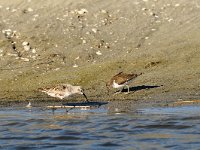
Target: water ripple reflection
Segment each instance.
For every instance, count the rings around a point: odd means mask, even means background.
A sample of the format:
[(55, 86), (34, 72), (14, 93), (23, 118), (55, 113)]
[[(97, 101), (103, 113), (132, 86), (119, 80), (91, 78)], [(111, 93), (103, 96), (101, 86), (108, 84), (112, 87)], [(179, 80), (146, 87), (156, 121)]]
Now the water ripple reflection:
[(112, 149), (158, 149), (199, 149), (200, 144), (200, 106), (183, 106), (185, 107), (161, 108), (145, 108), (131, 109), (130, 107), (128, 112), (119, 113), (119, 112), (110, 111), (109, 107), (91, 111), (74, 111), (67, 113), (63, 110), (56, 110), (54, 113), (50, 110), (37, 107), (29, 109), (25, 108), (5, 108), (0, 111), (0, 148), (3, 149)]

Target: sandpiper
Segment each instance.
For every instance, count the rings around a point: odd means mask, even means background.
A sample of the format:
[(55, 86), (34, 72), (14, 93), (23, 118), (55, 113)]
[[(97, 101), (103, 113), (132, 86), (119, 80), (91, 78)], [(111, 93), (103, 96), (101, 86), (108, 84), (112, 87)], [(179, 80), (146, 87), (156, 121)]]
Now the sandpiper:
[(128, 83), (130, 82), (137, 77), (143, 73), (137, 74), (128, 74), (121, 72), (112, 77), (110, 81), (108, 81), (106, 85), (109, 91), (110, 87), (111, 87), (119, 89), (121, 88), (122, 89), (118, 92), (114, 94), (121, 93), (125, 86), (127, 87), (128, 91), (127, 93), (129, 93), (129, 88)]
[(70, 84), (59, 84), (61, 85), (57, 85), (52, 87), (42, 88), (40, 88), (39, 91), (43, 92), (49, 95), (50, 96), (55, 97), (61, 99), (68, 97), (71, 95), (76, 94), (82, 94), (86, 99), (86, 101), (88, 101), (87, 97), (83, 91), (82, 87), (80, 86), (74, 86)]

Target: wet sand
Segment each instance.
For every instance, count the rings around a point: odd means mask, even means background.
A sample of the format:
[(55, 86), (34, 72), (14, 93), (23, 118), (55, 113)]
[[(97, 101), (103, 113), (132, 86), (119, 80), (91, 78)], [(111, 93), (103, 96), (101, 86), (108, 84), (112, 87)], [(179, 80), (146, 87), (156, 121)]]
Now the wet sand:
[[(0, 68), (0, 99), (1, 103), (7, 103), (11, 101), (19, 102), (32, 100), (39, 101), (56, 101), (52, 98), (37, 91), (38, 88), (49, 86), (61, 83), (69, 83), (75, 85), (83, 85), (86, 94), (90, 100), (106, 100), (110, 101), (119, 100), (131, 100), (136, 103), (166, 103), (171, 101), (200, 99), (200, 61), (199, 39), (200, 35), (199, 28), (200, 22), (199, 18), (200, 8), (200, 2), (196, 0), (189, 1), (185, 0), (166, 1), (162, 0), (124, 0), (120, 1), (114, 0), (107, 1), (103, 0), (88, 0), (84, 1), (62, 0), (42, 0), (38, 1), (28, 0), (22, 0), (8, 1), (0, 0)], [(130, 84), (130, 94), (123, 94), (113, 95), (114, 89), (108, 95), (105, 84), (109, 79), (120, 71), (128, 73), (144, 73)], [(67, 101), (82, 100), (82, 96), (76, 95), (65, 100)]]

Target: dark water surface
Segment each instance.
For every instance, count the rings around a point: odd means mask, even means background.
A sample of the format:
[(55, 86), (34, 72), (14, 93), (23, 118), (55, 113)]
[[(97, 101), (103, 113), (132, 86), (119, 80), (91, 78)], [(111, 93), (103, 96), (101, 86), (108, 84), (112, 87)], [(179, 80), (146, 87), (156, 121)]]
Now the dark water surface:
[(30, 108), (20, 107), (11, 107), (1, 108), (0, 113), (0, 149), (106, 149), (151, 149), (200, 149), (200, 106), (191, 106), (173, 107), (169, 108), (165, 107), (149, 108), (140, 108), (131, 110), (131, 108), (126, 111), (121, 111), (117, 108), (112, 107), (108, 106), (97, 109), (89, 110), (73, 110), (67, 113), (64, 109), (56, 110), (53, 114), (52, 110), (46, 109), (43, 107), (34, 107)]

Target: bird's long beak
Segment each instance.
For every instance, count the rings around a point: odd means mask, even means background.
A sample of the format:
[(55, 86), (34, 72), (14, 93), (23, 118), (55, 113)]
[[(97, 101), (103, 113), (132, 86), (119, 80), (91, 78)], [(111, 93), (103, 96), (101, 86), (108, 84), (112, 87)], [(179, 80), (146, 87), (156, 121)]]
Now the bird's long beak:
[(86, 99), (86, 101), (88, 101), (87, 97), (84, 92), (83, 95)]

